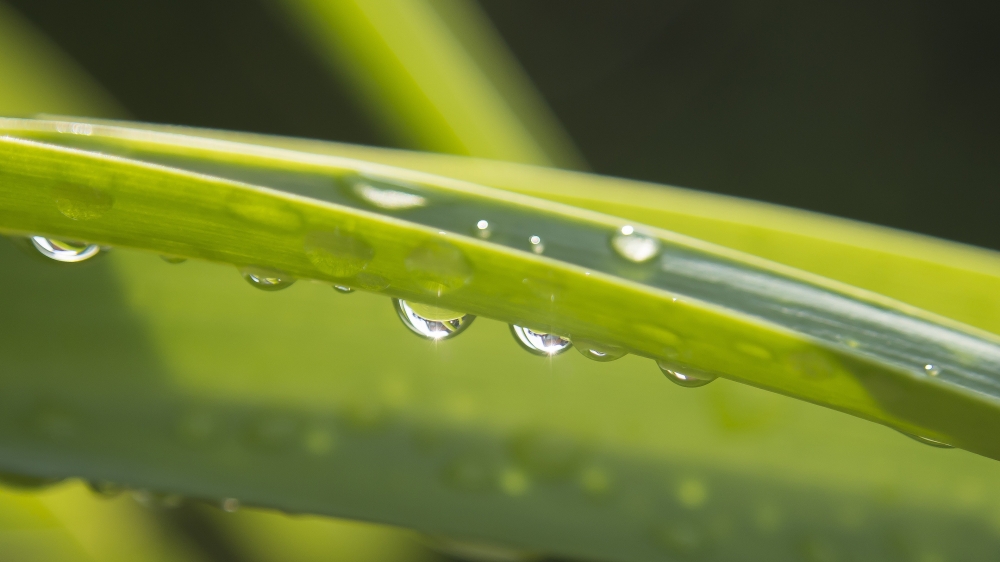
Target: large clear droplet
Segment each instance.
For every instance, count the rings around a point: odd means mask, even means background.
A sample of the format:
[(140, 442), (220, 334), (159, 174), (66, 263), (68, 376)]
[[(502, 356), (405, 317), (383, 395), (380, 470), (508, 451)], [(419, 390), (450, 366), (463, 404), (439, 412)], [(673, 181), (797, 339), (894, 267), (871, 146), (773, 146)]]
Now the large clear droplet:
[(411, 303), (401, 299), (393, 299), (394, 308), (406, 327), (423, 338), (434, 340), (442, 340), (454, 337), (466, 329), (476, 319), (474, 315), (466, 314), (419, 303)]
[(44, 256), (59, 262), (70, 263), (75, 263), (84, 261), (93, 257), (100, 253), (101, 249), (99, 245), (68, 241), (40, 236), (32, 236), (30, 240), (33, 246)]
[(561, 353), (573, 346), (569, 339), (554, 334), (535, 331), (528, 328), (511, 324), (510, 327), (511, 332), (520, 346), (531, 353), (543, 356), (553, 356)]
[(626, 355), (627, 351), (620, 347), (586, 340), (576, 339), (574, 343), (577, 350), (585, 357), (592, 360), (600, 362), (608, 362), (616, 360)]
[(614, 250), (621, 256), (626, 259), (635, 263), (644, 263), (654, 258), (659, 254), (661, 246), (660, 241), (654, 238), (637, 233), (632, 226), (625, 226), (620, 229), (612, 236), (611, 243)]
[(954, 448), (954, 446), (929, 438), (901, 431), (899, 432), (904, 435), (920, 443), (933, 447), (938, 448), (949, 449)]
[(244, 279), (253, 286), (259, 289), (269, 291), (275, 291), (284, 289), (294, 284), (295, 279), (287, 274), (263, 268), (253, 267), (244, 267), (239, 270)]
[(717, 378), (717, 375), (694, 369), (687, 367), (681, 367), (670, 364), (664, 361), (657, 361), (657, 365), (666, 377), (677, 385), (688, 388), (693, 388), (703, 386), (711, 382)]

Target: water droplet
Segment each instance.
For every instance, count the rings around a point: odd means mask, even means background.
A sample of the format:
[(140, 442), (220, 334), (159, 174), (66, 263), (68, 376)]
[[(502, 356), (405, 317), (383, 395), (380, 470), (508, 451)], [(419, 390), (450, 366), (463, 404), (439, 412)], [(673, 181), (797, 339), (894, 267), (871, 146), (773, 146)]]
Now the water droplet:
[(347, 294), (353, 293), (354, 289), (350, 287), (342, 285), (333, 285), (334, 290), (340, 293)]
[(393, 303), (398, 315), (406, 327), (421, 337), (433, 340), (442, 340), (454, 337), (466, 329), (476, 319), (474, 315), (466, 314), (419, 303), (412, 303), (399, 299), (393, 299)]
[(113, 207), (114, 199), (111, 195), (99, 189), (74, 185), (63, 185), (52, 189), (52, 195), (59, 211), (69, 219), (80, 221), (92, 220), (100, 217)]
[(265, 227), (270, 230), (291, 231), (296, 231), (301, 228), (303, 221), (298, 211), (288, 204), (256, 192), (242, 191), (234, 191), (227, 197), (226, 204), (228, 211), (242, 220)]
[(551, 333), (539, 332), (523, 327), (511, 324), (510, 330), (518, 344), (523, 348), (533, 354), (545, 356), (553, 356), (561, 353), (569, 349), (573, 345), (569, 339)]
[(235, 498), (227, 498), (221, 501), (221, 507), (225, 512), (233, 513), (239, 510), (241, 506), (241, 504), (239, 500)]
[(607, 344), (603, 344), (590, 341), (578, 339), (574, 341), (575, 348), (585, 357), (592, 360), (600, 362), (608, 362), (616, 360), (626, 355), (627, 351), (620, 347)]
[(178, 264), (186, 262), (187, 258), (169, 255), (161, 255), (160, 258), (167, 263), (172, 264)]
[(348, 278), (358, 274), (365, 268), (374, 256), (374, 251), (372, 247), (359, 237), (338, 228), (333, 231), (313, 232), (305, 237), (304, 249), (308, 259), (320, 271), (336, 278)]
[(473, 275), (473, 268), (461, 250), (457, 247), (447, 242), (435, 240), (417, 247), (407, 256), (404, 263), (407, 270), (412, 274), (413, 278), (420, 287), (430, 294), (439, 296), (445, 293), (465, 286), (471, 279)]
[(244, 279), (253, 286), (259, 289), (269, 291), (276, 291), (284, 289), (295, 283), (295, 279), (287, 274), (263, 268), (253, 267), (242, 267), (240, 272)]
[(84, 261), (97, 255), (101, 250), (100, 245), (68, 241), (40, 236), (32, 236), (30, 240), (33, 246), (44, 256), (59, 262), (70, 263), (75, 263)]
[(426, 198), (416, 194), (403, 191), (398, 188), (390, 188), (371, 180), (359, 179), (352, 186), (352, 191), (364, 201), (378, 208), (391, 211), (411, 209), (426, 206), (428, 202)]
[(933, 376), (937, 376), (940, 372), (940, 368), (932, 364), (926, 364), (923, 368), (928, 375)]
[(918, 442), (932, 447), (946, 449), (951, 449), (955, 447), (946, 443), (922, 436), (901, 431), (899, 432), (904, 435)]
[(707, 488), (701, 480), (689, 478), (682, 481), (678, 487), (677, 492), (677, 497), (681, 504), (689, 508), (697, 508), (704, 504), (707, 497)]
[(663, 361), (657, 361), (657, 365), (666, 377), (677, 385), (688, 388), (693, 388), (703, 386), (711, 382), (717, 378), (717, 375), (691, 368), (674, 365)]
[(475, 235), (480, 238), (484, 239), (488, 239), (492, 234), (492, 230), (488, 221), (486, 220), (479, 220), (476, 225)]
[(527, 476), (523, 471), (516, 468), (509, 468), (502, 472), (499, 478), (499, 485), (501, 490), (506, 494), (512, 496), (521, 496), (526, 492), (529, 486), (529, 480)]
[(660, 241), (654, 238), (637, 233), (632, 226), (624, 226), (612, 236), (611, 243), (612, 247), (619, 255), (628, 260), (635, 263), (644, 263), (654, 258), (659, 254), (661, 247)]
[(533, 253), (539, 254), (543, 253), (545, 247), (540, 237), (536, 235), (532, 235), (529, 239), (531, 245), (531, 249)]

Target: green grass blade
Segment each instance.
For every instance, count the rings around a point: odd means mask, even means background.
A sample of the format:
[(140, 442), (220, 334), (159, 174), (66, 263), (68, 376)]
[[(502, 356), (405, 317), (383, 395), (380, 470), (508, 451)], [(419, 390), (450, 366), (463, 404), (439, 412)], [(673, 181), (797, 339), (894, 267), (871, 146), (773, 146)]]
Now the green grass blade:
[(364, 0), (341, 2), (290, 0), (283, 2), (289, 14), (316, 47), (317, 52), (354, 85), (362, 101), (383, 126), (406, 145), (427, 150), (523, 162), (579, 167), (582, 161), (575, 148), (487, 19), (470, 3), (411, 0), (392, 3)]
[[(668, 232), (634, 225), (664, 247), (656, 258), (642, 265), (617, 256), (610, 243), (622, 220), (493, 191), (475, 186), (354, 161), (150, 133), (89, 126), (87, 134), (62, 133), (68, 124), (9, 121), (8, 131), (86, 148), (89, 153), (9, 140), (10, 159), (28, 168), (8, 167), (8, 185), (19, 185), (20, 200), (11, 200), (4, 215), (6, 229), (48, 234), (281, 271), (296, 277), (322, 279), (356, 287), (389, 291), (393, 296), (473, 313), (618, 348), (687, 370), (713, 373), (831, 407), (996, 458), (1000, 453), (990, 436), (999, 384), (995, 379), (1000, 353), (995, 337), (884, 298)], [(60, 206), (92, 194), (123, 209), (134, 199), (135, 211), (83, 222)], [(416, 209), (401, 213), (391, 205), (359, 198), (358, 187), (413, 198)], [(48, 191), (35, 189), (26, 197), (23, 183), (57, 166), (61, 175), (76, 173), (75, 179), (47, 179)], [(479, 217), (501, 227), (488, 241), (475, 238)], [(118, 168), (132, 174), (129, 188), (113, 188), (107, 182)], [(529, 238), (537, 233), (545, 244), (544, 257), (533, 256)], [(148, 182), (161, 174), (168, 184), (154, 189)], [(129, 161), (106, 157), (97, 151), (130, 157)], [(91, 188), (58, 187), (55, 181)]]

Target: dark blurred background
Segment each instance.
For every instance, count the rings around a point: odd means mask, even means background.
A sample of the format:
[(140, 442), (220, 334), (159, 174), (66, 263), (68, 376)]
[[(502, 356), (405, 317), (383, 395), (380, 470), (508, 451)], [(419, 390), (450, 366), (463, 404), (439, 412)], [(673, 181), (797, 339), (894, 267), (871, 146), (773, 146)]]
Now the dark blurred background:
[[(742, 2), (705, 1), (603, 2), (591, 0), (481, 0), (480, 6), (576, 145), (590, 171), (730, 194), (873, 222), (1000, 250), (1000, 223), (993, 217), (1000, 202), (1000, 72), (1000, 7), (995, 3), (900, 1), (833, 3), (778, 1)], [(270, 2), (223, 0), (79, 0), (10, 0), (10, 4), (93, 76), (137, 120), (232, 129), (416, 149), (385, 133)]]

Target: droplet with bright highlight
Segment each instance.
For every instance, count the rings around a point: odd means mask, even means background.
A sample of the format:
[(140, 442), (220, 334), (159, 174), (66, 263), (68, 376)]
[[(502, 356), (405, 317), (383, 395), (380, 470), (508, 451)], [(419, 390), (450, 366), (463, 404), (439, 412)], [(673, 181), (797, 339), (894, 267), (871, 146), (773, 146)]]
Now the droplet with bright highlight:
[(928, 375), (933, 376), (937, 376), (940, 372), (940, 368), (932, 364), (926, 364), (923, 368)]
[(545, 246), (540, 237), (536, 235), (532, 235), (529, 239), (531, 246), (531, 251), (537, 254), (543, 254)]
[(334, 290), (340, 293), (347, 294), (353, 293), (354, 289), (348, 286), (340, 285), (333, 285)]
[(253, 286), (259, 289), (269, 291), (276, 291), (284, 289), (294, 284), (296, 279), (284, 273), (268, 269), (255, 267), (242, 267), (240, 272), (244, 279)]
[(405, 326), (417, 335), (430, 340), (442, 340), (454, 337), (465, 330), (474, 320), (476, 316), (419, 303), (413, 303), (400, 299), (393, 299), (394, 308)]
[(567, 338), (554, 334), (535, 331), (528, 328), (510, 324), (510, 330), (518, 344), (524, 349), (535, 355), (548, 356), (553, 356), (562, 353), (569, 349), (572, 345), (571, 341)]
[(44, 256), (59, 262), (68, 263), (76, 263), (84, 261), (93, 257), (100, 253), (101, 249), (100, 245), (68, 241), (40, 236), (32, 236), (30, 240), (33, 246)]
[(634, 263), (644, 263), (656, 257), (660, 252), (661, 246), (660, 241), (654, 238), (637, 233), (633, 226), (624, 226), (612, 236), (611, 241), (612, 248), (622, 257)]
[(677, 385), (688, 388), (693, 388), (703, 386), (711, 382), (717, 378), (717, 375), (694, 369), (687, 367), (681, 367), (670, 364), (664, 361), (657, 361), (657, 365), (665, 376)]
[(492, 235), (492, 230), (488, 221), (484, 219), (478, 221), (476, 225), (475, 234), (478, 238), (487, 239)]
[(574, 343), (577, 350), (584, 356), (589, 359), (600, 362), (608, 362), (616, 360), (626, 355), (627, 351), (620, 347), (608, 344), (604, 344), (587, 340), (576, 339)]

